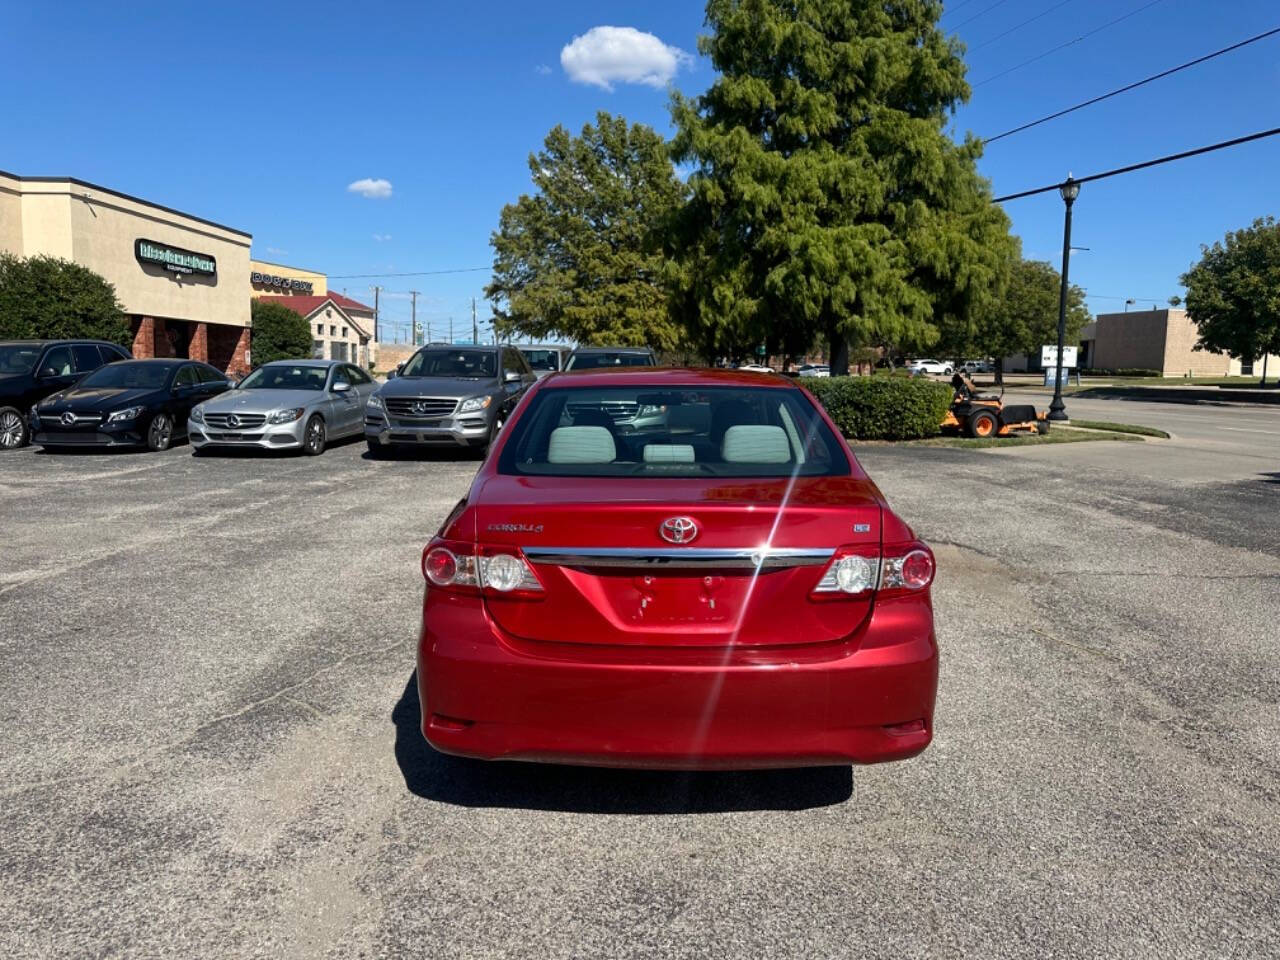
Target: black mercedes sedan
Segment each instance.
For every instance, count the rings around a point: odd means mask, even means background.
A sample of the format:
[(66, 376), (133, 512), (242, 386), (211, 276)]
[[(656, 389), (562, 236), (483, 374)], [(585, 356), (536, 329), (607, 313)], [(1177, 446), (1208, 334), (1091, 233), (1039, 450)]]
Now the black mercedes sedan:
[(102, 367), (67, 388), (34, 405), (30, 412), (32, 443), (46, 447), (145, 446), (152, 450), (166, 450), (176, 438), (185, 437), (188, 417), (192, 407), (229, 389), (231, 385), (225, 374), (204, 363), (182, 359), (147, 359), (116, 362)]

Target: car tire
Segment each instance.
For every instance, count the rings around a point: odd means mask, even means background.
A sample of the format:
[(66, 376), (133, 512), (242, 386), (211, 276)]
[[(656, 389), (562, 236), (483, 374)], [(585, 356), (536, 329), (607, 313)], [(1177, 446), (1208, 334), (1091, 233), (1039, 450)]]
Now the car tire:
[(389, 458), (389, 450), (382, 444), (371, 441), (367, 441), (368, 456), (372, 459), (381, 460)]
[(1047, 435), (1050, 431), (1050, 421), (1046, 420), (1038, 420), (1036, 426), (1038, 434), (1043, 435)]
[(943, 376), (949, 376), (953, 375), (954, 371), (952, 367), (948, 366), (943, 371)]
[(324, 452), (326, 445), (326, 436), (324, 420), (317, 414), (313, 414), (308, 420), (304, 430), (304, 434), (302, 446), (302, 452), (308, 456), (318, 456)]
[(161, 452), (169, 449), (172, 443), (173, 435), (173, 419), (167, 413), (157, 413), (151, 420), (148, 426), (146, 438), (146, 447), (153, 452)]
[(978, 410), (971, 413), (967, 420), (966, 431), (970, 438), (990, 438), (997, 435), (999, 428), (999, 424), (995, 414), (988, 410)]
[(16, 449), (27, 445), (29, 441), (29, 429), (26, 421), (21, 412), (12, 407), (1, 407), (0, 412), (0, 449)]
[(490, 430), (489, 436), (485, 443), (480, 449), (480, 454), (482, 459), (487, 456), (504, 424), (505, 420), (503, 416), (499, 415), (495, 420)]

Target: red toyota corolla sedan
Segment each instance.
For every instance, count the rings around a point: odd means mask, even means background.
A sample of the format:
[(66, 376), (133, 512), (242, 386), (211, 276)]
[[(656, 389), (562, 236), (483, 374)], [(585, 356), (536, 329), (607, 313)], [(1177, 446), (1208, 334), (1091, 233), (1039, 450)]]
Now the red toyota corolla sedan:
[(417, 672), (425, 738), (439, 751), (473, 757), (651, 768), (734, 769), (879, 762), (913, 757), (931, 741), (938, 666), (930, 593), (934, 555), (892, 511), (817, 402), (783, 377), (733, 371), (630, 368), (549, 376), (530, 389), (512, 414), (469, 491), (422, 553), (426, 586)]

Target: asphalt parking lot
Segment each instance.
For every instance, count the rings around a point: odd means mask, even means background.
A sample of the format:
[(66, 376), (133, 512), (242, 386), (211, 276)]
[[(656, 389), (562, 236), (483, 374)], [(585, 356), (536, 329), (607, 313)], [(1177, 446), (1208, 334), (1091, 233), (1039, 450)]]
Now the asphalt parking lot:
[(47, 456), (28, 449), (0, 456), (0, 940), (5, 955), (27, 957), (1160, 957), (1274, 957), (1280, 938), (1280, 512), (1280, 447), (1265, 436), (1272, 458), (1247, 471), (1170, 473), (1170, 448), (1126, 443), (1071, 444), (1000, 452), (872, 446), (859, 455), (900, 513), (937, 547), (936, 615), (943, 659), (936, 742), (923, 756), (898, 765), (742, 774), (670, 774), (478, 763), (434, 755), (421, 740), (412, 677), (424, 542), (469, 483), (475, 460), (365, 460), (363, 444), (336, 446), (320, 458), (193, 457), (184, 445), (163, 454)]

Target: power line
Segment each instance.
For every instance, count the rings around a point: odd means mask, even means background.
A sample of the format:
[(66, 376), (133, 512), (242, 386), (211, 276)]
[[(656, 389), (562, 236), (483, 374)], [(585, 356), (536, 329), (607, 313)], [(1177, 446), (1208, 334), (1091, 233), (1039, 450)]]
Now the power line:
[(972, 84), (973, 87), (981, 86), (1000, 78), (1047, 57), (1054, 53), (1087, 39), (1140, 13), (1165, 0), (1151, 0), (1145, 5), (1079, 36), (1005, 70), (999, 73)]
[(1150, 76), (1107, 93), (1003, 132), (993, 137), (985, 138), (984, 142), (988, 144), (1122, 94), (1177, 73), (1280, 33), (1280, 26), (1242, 41)]
[[(1213, 152), (1278, 135), (1280, 135), (1279, 127), (1179, 153), (1079, 178), (1072, 178), (1073, 182), (1082, 184), (1099, 180)], [(995, 204), (1057, 190), (1063, 184), (1055, 183), (1047, 186), (1032, 189), (994, 199)]]
[(971, 48), (969, 52), (977, 51), (1005, 37), (1030, 24), (1039, 20), (1075, 0), (1062, 0), (1060, 2), (1039, 14), (1030, 18), (987, 40)]
[(976, 20), (1000, 6), (1008, 0), (997, 0), (990, 6), (985, 8), (981, 11), (962, 22), (947, 29), (956, 30)]
[(944, 11), (940, 19), (944, 19), (950, 14), (955, 13), (974, 2), (974, 0), (963, 0), (963, 2), (959, 3), (952, 8), (949, 8)]
[(485, 267), (463, 268), (414, 272), (353, 275), (330, 275), (329, 279), (357, 279), (380, 278), (409, 277), (427, 276), (487, 271), (493, 270), (489, 265)]

